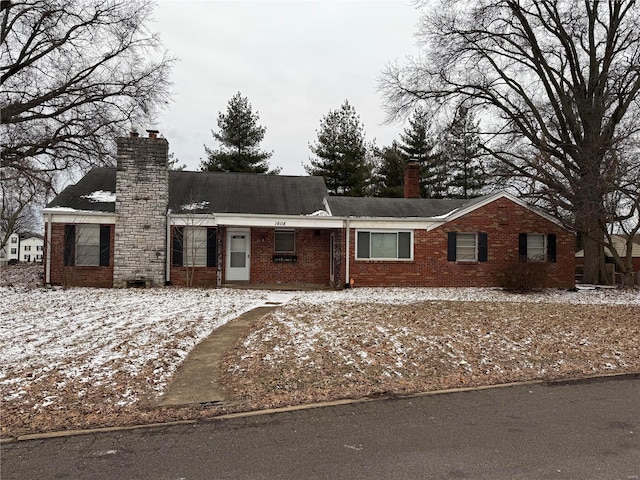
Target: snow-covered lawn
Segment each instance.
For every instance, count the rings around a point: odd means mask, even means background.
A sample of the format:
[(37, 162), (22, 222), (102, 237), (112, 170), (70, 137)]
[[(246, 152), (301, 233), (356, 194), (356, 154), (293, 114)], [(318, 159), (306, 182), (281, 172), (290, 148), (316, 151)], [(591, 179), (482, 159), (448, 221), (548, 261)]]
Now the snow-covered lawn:
[(192, 348), (216, 328), (248, 310), (265, 303), (269, 293), (257, 290), (220, 289), (216, 290), (182, 289), (63, 289), (25, 288), (19, 287), (0, 287), (0, 393), (3, 432), (18, 423), (21, 430), (28, 429), (30, 423), (37, 424), (36, 429), (48, 429), (48, 417), (74, 409), (79, 413), (128, 411), (140, 401), (146, 401), (163, 392), (168, 380)]
[[(294, 299), (258, 322), (226, 357), (226, 386), (239, 400), (235, 408), (254, 408), (390, 392), (408, 392), (468, 384), (493, 383), (522, 379), (640, 370), (640, 291), (547, 292), (533, 295), (512, 295), (493, 289), (441, 289), (363, 288), (343, 291), (296, 292)], [(42, 431), (160, 421), (216, 414), (227, 408), (154, 408), (152, 400), (164, 391), (172, 375), (193, 347), (217, 327), (248, 310), (269, 301), (271, 293), (259, 290), (215, 289), (47, 289), (37, 286), (38, 275), (29, 270), (0, 271), (0, 400), (2, 404), (2, 436)]]

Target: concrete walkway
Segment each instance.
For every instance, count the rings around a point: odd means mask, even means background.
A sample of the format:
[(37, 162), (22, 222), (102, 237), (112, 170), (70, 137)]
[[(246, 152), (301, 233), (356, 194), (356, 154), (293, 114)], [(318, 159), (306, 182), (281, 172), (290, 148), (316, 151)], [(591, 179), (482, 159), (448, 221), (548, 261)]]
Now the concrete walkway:
[(246, 312), (235, 319), (213, 331), (208, 337), (194, 348), (175, 374), (173, 382), (169, 385), (165, 395), (159, 398), (157, 406), (167, 406), (205, 404), (224, 402), (226, 398), (219, 382), (221, 374), (221, 365), (224, 354), (232, 347), (241, 335), (249, 326), (262, 317), (287, 302), (296, 295), (292, 292), (271, 292), (264, 305)]

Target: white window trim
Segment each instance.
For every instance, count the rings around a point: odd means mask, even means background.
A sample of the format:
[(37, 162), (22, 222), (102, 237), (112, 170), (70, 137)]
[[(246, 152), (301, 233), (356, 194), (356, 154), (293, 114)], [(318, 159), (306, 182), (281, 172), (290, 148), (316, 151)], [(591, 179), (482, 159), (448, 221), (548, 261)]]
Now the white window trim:
[[(527, 253), (526, 257), (528, 262), (547, 262), (547, 249), (548, 243), (547, 234), (540, 233), (534, 232), (527, 232)], [(543, 240), (542, 253), (537, 256), (531, 256), (529, 251), (531, 244), (530, 240), (533, 235), (537, 237), (541, 236)]]
[[(207, 267), (207, 244), (208, 240), (207, 235), (208, 232), (207, 227), (193, 226), (184, 227), (183, 234), (183, 266), (188, 267)], [(202, 231), (204, 231), (204, 240), (200, 239), (195, 241), (197, 242), (194, 246), (193, 233), (197, 231), (201, 235)]]
[[(375, 229), (355, 229), (355, 260), (360, 261), (391, 261), (410, 262), (414, 260), (414, 230), (397, 230)], [(392, 233), (396, 234), (403, 233), (409, 233), (410, 237), (410, 258), (397, 258), (397, 253), (395, 258), (382, 258), (374, 257), (363, 258), (358, 256), (358, 234), (361, 232), (368, 232), (369, 234), (376, 233)], [(371, 253), (371, 234), (369, 240), (369, 250)], [(398, 244), (396, 240), (396, 252)]]
[[(479, 251), (478, 240), (478, 232), (456, 232), (456, 262), (463, 263), (477, 263), (479, 254), (478, 249)], [(459, 241), (461, 235), (471, 236), (472, 234), (474, 237), (474, 259), (461, 259), (459, 253), (460, 244)]]
[[(294, 229), (276, 229), (274, 232), (274, 253), (277, 254), (295, 254), (296, 252), (296, 233)], [(293, 235), (293, 250), (277, 250), (276, 247), (276, 239), (275, 237), (277, 233), (292, 233)]]
[[(96, 224), (83, 224), (76, 226), (75, 249), (75, 266), (100, 266), (100, 225)], [(97, 244), (92, 244), (80, 243), (82, 238), (81, 233), (83, 229), (89, 230), (89, 229), (97, 231)], [(83, 248), (88, 246), (93, 247), (97, 247), (97, 254), (94, 259), (93, 255), (89, 255)]]

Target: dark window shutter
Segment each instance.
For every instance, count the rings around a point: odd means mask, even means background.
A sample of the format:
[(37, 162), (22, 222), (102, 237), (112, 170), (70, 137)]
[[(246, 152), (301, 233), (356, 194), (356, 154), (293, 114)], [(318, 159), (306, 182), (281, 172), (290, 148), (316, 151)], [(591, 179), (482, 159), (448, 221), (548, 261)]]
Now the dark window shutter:
[(449, 232), (448, 235), (448, 261), (456, 261), (456, 257), (457, 235), (455, 232)]
[(184, 228), (182, 227), (174, 227), (173, 234), (172, 259), (172, 265), (177, 266), (183, 266), (183, 250)]
[(359, 231), (357, 234), (357, 247), (356, 257), (362, 259), (370, 258), (370, 232), (366, 231)]
[(547, 257), (549, 262), (556, 262), (556, 235), (554, 234), (548, 234), (547, 239)]
[(481, 231), (478, 235), (478, 262), (488, 262), (488, 234)]
[(519, 257), (521, 261), (526, 261), (527, 259), (527, 234), (525, 233), (520, 233), (519, 236), (518, 251)]
[(100, 225), (100, 253), (99, 266), (109, 266), (110, 260), (110, 225)]
[(76, 230), (75, 225), (65, 225), (64, 238), (64, 266), (73, 266), (75, 263), (75, 244)]
[(216, 227), (208, 227), (207, 230), (207, 267), (215, 267), (217, 262), (217, 250), (216, 231)]

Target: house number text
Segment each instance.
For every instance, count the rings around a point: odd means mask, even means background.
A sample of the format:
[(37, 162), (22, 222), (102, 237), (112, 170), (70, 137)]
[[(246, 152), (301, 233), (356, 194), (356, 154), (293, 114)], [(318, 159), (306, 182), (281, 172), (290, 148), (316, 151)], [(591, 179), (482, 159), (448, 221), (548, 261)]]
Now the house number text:
[(285, 226), (286, 224), (286, 222), (284, 221), (276, 221), (275, 224), (275, 226)]

